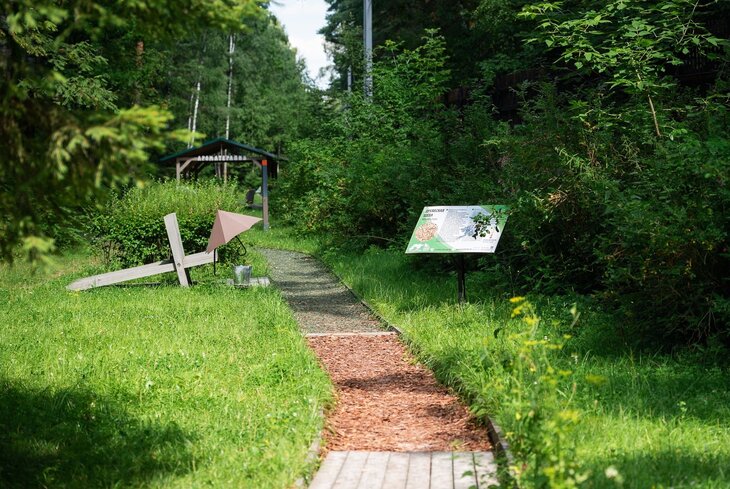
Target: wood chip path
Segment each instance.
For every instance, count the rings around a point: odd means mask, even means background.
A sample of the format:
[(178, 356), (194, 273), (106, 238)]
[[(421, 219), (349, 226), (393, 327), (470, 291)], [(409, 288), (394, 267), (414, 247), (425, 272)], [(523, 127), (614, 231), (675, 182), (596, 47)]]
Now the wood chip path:
[(271, 278), (292, 308), (310, 346), (316, 353), (335, 385), (337, 401), (333, 410), (328, 413), (324, 435), (326, 458), (310, 487), (314, 489), (397, 489), (415, 487), (426, 489), (486, 488), (496, 483), (494, 464), (486, 430), (474, 423), (466, 408), (445, 388), (438, 383), (430, 371), (415, 361), (394, 333), (387, 332), (347, 288), (316, 259), (300, 253), (276, 250), (259, 250), (268, 258)]

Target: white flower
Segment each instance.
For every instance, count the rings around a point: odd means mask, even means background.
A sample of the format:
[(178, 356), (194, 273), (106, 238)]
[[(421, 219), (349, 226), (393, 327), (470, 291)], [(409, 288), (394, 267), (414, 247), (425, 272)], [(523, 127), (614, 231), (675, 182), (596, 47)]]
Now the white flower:
[(613, 466), (610, 466), (605, 469), (605, 476), (609, 479), (615, 479), (620, 477), (620, 475), (617, 469)]

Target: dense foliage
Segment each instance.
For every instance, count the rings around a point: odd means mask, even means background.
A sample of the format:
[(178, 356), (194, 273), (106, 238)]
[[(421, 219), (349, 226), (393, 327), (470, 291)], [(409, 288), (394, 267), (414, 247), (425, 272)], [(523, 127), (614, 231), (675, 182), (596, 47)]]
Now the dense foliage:
[(141, 87), (141, 81), (118, 84), (117, 54), (126, 48), (135, 60), (128, 71), (130, 80), (148, 76), (143, 67), (144, 40), (168, 39), (203, 26), (239, 30), (241, 20), (258, 12), (259, 8), (253, 0), (227, 1), (198, 1), (182, 10), (178, 2), (160, 0), (149, 2), (123, 2), (105, 6), (94, 2), (6, 1), (1, 2), (0, 33), (0, 64), (3, 74), (0, 78), (0, 136), (3, 146), (0, 175), (0, 255), (7, 260), (20, 242), (30, 254), (46, 252), (54, 246), (44, 227), (44, 220), (61, 220), (69, 209), (92, 200), (105, 185), (123, 184), (145, 178), (151, 150), (161, 149), (171, 114), (154, 104), (136, 105), (146, 102), (137, 90), (124, 90), (130, 86)]
[(92, 218), (90, 233), (94, 238), (97, 247), (107, 259), (122, 267), (134, 266), (168, 258), (171, 254), (163, 217), (170, 213), (176, 213), (184, 248), (187, 254), (205, 251), (217, 209), (222, 209), (231, 212), (242, 212), (245, 205), (236, 186), (231, 184), (224, 186), (211, 182), (203, 182), (195, 184), (178, 184), (174, 181), (149, 185), (142, 188), (133, 188), (123, 196), (111, 199), (104, 211)]
[[(274, 151), (283, 151), (290, 139), (307, 134), (308, 119), (301, 114), (316, 113), (317, 96), (303, 77), (303, 67), (275, 18), (266, 11), (265, 3), (252, 0), (198, 1), (191, 5), (163, 1), (122, 3), (106, 6), (92, 2), (3, 2), (0, 20), (0, 140), (0, 258), (11, 261), (20, 249), (27, 257), (38, 258), (77, 237), (79, 209), (89, 206), (101, 207), (110, 191), (142, 184), (161, 170), (152, 163), (161, 155), (211, 137), (229, 135), (233, 138)], [(231, 52), (229, 40), (234, 39), (236, 48)], [(197, 135), (188, 134), (195, 127)]]
[[(281, 190), (286, 200), (281, 208), (301, 229), (322, 231), (338, 239), (365, 243), (404, 242), (422, 205), (492, 203), (510, 204), (513, 212), (497, 257), (496, 278), (524, 290), (592, 293), (624, 315), (625, 330), (616, 331), (634, 342), (658, 340), (666, 344), (730, 339), (728, 274), (730, 270), (727, 176), (730, 172), (728, 128), (728, 42), (722, 39), (723, 24), (716, 22), (728, 8), (716, 2), (700, 5), (686, 0), (536, 3), (485, 0), (471, 10), (461, 10), (464, 22), (473, 21), (470, 38), (489, 40), (502, 31), (502, 44), (483, 56), (475, 39), (471, 62), (482, 71), (471, 81), (463, 77), (457, 59), (447, 57), (456, 47), (452, 32), (428, 33), (418, 48), (383, 42), (375, 54), (375, 93), (372, 100), (346, 93), (318, 137), (298, 142), (294, 154), (297, 164)], [(347, 53), (347, 2), (332, 2), (329, 31), (341, 34), (338, 49)], [(504, 85), (510, 86), (517, 111), (506, 105)], [(411, 27), (428, 27), (430, 22), (414, 16)], [(453, 88), (469, 95), (455, 100)], [(501, 27), (488, 18), (499, 13)]]
[[(167, 84), (167, 102), (175, 117), (174, 125), (187, 128), (196, 118), (196, 130), (208, 139), (226, 136), (226, 120), (230, 120), (228, 138), (273, 151), (283, 151), (289, 142), (308, 130), (309, 116), (317, 102), (316, 91), (304, 83), (305, 71), (301, 60), (297, 60), (295, 51), (289, 46), (287, 37), (274, 16), (266, 15), (246, 20), (244, 31), (233, 35), (221, 30), (208, 30), (185, 39), (183, 43), (155, 45), (166, 60), (171, 77)], [(230, 110), (227, 106), (229, 74), (231, 72), (231, 93)], [(202, 141), (199, 137), (193, 140), (197, 145)]]

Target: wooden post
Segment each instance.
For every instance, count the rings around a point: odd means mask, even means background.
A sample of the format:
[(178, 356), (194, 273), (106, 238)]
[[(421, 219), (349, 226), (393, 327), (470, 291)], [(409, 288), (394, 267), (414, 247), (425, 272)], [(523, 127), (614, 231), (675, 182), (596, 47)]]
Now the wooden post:
[(193, 162), (197, 161), (196, 157), (193, 157), (186, 160), (181, 165), (180, 159), (176, 159), (176, 175), (178, 183), (181, 180), (182, 174)]
[(223, 176), (224, 184), (227, 184), (228, 168), (228, 163), (227, 161), (223, 163)]
[(262, 162), (262, 176), (263, 180), (262, 185), (263, 223), (263, 227), (264, 231), (269, 231), (269, 220), (268, 197), (268, 161), (264, 159)]
[(190, 281), (184, 266), (184, 261), (185, 255), (177, 220), (175, 212), (165, 216), (164, 219), (171, 250), (173, 257), (173, 261), (181, 286), (185, 287), (189, 287)]

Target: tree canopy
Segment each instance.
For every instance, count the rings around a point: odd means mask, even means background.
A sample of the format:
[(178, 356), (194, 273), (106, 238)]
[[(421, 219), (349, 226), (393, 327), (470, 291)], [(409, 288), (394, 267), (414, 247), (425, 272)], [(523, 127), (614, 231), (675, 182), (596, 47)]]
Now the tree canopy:
[(93, 202), (111, 188), (142, 182), (155, 172), (149, 161), (157, 154), (190, 140), (186, 133), (190, 94), (198, 80), (204, 89), (199, 131), (213, 137), (221, 134), (225, 109), (226, 73), (228, 67), (227, 40), (231, 35), (239, 38), (239, 49), (235, 55), (235, 100), (231, 112), (233, 136), (259, 145), (281, 147), (304, 120), (296, 116), (308, 96), (299, 66), (282, 30), (259, 2), (252, 0), (203, 0), (188, 2), (159, 1), (104, 3), (90, 1), (65, 3), (3, 1), (0, 22), (0, 65), (4, 71), (0, 83), (0, 138), (4, 147), (0, 169), (0, 255), (8, 260), (19, 243), (29, 255), (40, 256), (54, 247), (52, 236), (66, 219), (75, 217), (84, 205)]
[[(706, 341), (709, 337), (730, 339), (730, 289), (725, 278), (730, 270), (727, 175), (728, 131), (728, 38), (730, 34), (727, 3), (666, 0), (654, 2), (574, 0), (559, 2), (527, 2), (520, 0), (483, 0), (472, 2), (380, 2), (374, 6), (375, 45), (374, 97), (366, 101), (357, 88), (351, 95), (342, 92), (341, 78), (334, 83), (344, 109), (335, 113), (321, 129), (319, 138), (304, 140), (296, 146), (298, 163), (282, 210), (303, 228), (317, 229), (352, 244), (366, 245), (407, 239), (411, 225), (425, 205), (501, 203), (511, 205), (510, 225), (492, 268), (509, 285), (560, 293), (589, 292), (622, 313), (642, 341)], [(358, 64), (362, 6), (353, 0), (332, 1), (325, 30), (340, 78), (350, 66), (361, 81), (363, 64)]]

